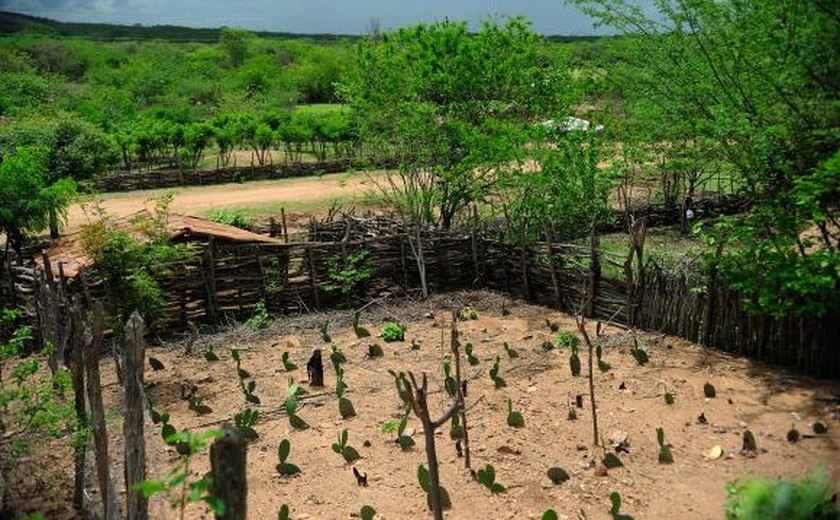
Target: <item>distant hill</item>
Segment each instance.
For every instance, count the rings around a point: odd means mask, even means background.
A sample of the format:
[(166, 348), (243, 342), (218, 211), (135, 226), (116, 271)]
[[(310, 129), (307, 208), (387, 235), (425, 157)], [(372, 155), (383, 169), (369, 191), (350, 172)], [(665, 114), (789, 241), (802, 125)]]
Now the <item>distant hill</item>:
[[(219, 40), (220, 28), (197, 28), (169, 25), (144, 26), (140, 24), (124, 25), (101, 23), (81, 23), (61, 22), (51, 19), (4, 11), (0, 11), (0, 35), (16, 33), (24, 30), (62, 36), (90, 38), (100, 40), (135, 40), (156, 39), (180, 42), (215, 42)], [(325, 33), (308, 34), (284, 32), (253, 31), (259, 36), (269, 38), (302, 39), (314, 42), (329, 43), (360, 38), (360, 35), (331, 34)], [(559, 42), (596, 41), (602, 38), (601, 36), (578, 36), (550, 35), (546, 39)]]
[[(156, 39), (180, 42), (215, 42), (219, 40), (220, 28), (196, 28), (168, 25), (145, 26), (140, 24), (130, 25), (122, 25), (102, 23), (78, 23), (64, 22), (12, 12), (0, 11), (0, 35), (16, 33), (24, 30), (62, 36), (90, 38), (100, 40), (135, 40)], [(303, 39), (316, 42), (329, 43), (349, 39), (357, 39), (359, 35), (323, 34), (305, 34), (282, 32), (254, 31), (257, 35), (268, 38)]]

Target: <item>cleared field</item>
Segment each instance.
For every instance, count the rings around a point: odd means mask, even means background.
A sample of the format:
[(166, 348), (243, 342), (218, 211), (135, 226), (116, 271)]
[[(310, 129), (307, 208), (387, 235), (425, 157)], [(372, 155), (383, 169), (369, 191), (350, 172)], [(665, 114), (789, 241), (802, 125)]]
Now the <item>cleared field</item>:
[[(311, 211), (326, 207), (335, 201), (349, 203), (362, 201), (375, 197), (375, 189), (367, 173), (341, 173), (311, 177), (249, 182), (242, 184), (230, 184), (182, 188), (175, 190), (161, 189), (137, 191), (124, 193), (110, 193), (102, 195), (102, 206), (111, 216), (122, 217), (154, 205), (154, 199), (172, 191), (176, 193), (171, 210), (177, 213), (202, 216), (215, 209), (241, 209), (251, 215), (276, 214), (281, 206), (294, 211)], [(67, 231), (76, 230), (88, 220), (80, 203), (69, 208)]]

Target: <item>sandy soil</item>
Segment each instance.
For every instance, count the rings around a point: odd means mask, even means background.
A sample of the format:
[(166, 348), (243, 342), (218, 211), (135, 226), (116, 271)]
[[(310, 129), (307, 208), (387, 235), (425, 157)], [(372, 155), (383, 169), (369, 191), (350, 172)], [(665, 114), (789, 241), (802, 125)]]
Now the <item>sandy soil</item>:
[[(307, 177), (205, 186), (148, 190), (102, 194), (102, 206), (111, 216), (122, 217), (152, 206), (153, 199), (171, 191), (176, 193), (172, 207), (173, 212), (184, 214), (204, 214), (213, 209), (231, 208), (272, 207), (279, 213), (279, 207), (285, 204), (293, 208), (327, 203), (336, 199), (347, 199), (367, 193), (374, 188), (365, 173), (352, 174), (341, 173), (324, 175), (320, 177)], [(74, 230), (88, 221), (82, 208), (77, 204), (69, 208), (67, 230)]]
[[(399, 417), (399, 402), (388, 369), (429, 373), (434, 414), (448, 406), (441, 384), (442, 337), (448, 333), (449, 310), (468, 304), (479, 311), (479, 319), (460, 323), (462, 343), (472, 342), (482, 363), (469, 368), (468, 416), (474, 469), (491, 463), (507, 492), (495, 495), (470, 478), (445, 428), (436, 436), (443, 483), (455, 504), (447, 518), (538, 518), (550, 506), (567, 519), (607, 519), (610, 491), (621, 492), (624, 511), (638, 519), (722, 519), (726, 482), (750, 473), (767, 477), (800, 476), (819, 463), (833, 467), (835, 483), (840, 476), (840, 383), (813, 380), (703, 349), (684, 340), (640, 332), (637, 338), (652, 360), (640, 368), (629, 353), (631, 333), (608, 327), (603, 338), (604, 358), (613, 368), (605, 373), (596, 372), (596, 397), (600, 427), (604, 440), (620, 431), (627, 435), (630, 454), (619, 454), (624, 466), (599, 477), (589, 461), (603, 457), (603, 449), (594, 447), (587, 379), (571, 377), (565, 350), (544, 351), (540, 344), (555, 337), (544, 322), (546, 318), (573, 330), (573, 318), (544, 308), (515, 302), (491, 293), (475, 292), (437, 296), (426, 302), (379, 303), (366, 309), (361, 321), (375, 336), (386, 316), (408, 323), (405, 343), (383, 343), (380, 338), (355, 339), (349, 310), (275, 320), (267, 330), (256, 333), (241, 328), (202, 337), (194, 354), (187, 357), (178, 341), (149, 349), (147, 353), (165, 363), (164, 371), (146, 370), (154, 407), (171, 412), (174, 426), (199, 430), (217, 426), (246, 407), (229, 350), (241, 349), (242, 365), (256, 380), (262, 418), (255, 428), (261, 437), (250, 445), (248, 455), (249, 519), (274, 519), (281, 504), (290, 504), (293, 519), (352, 518), (367, 503), (388, 519), (429, 517), (416, 477), (417, 465), (426, 462), (418, 419), (411, 417), (408, 426), (418, 445), (404, 452), (394, 442), (394, 434), (379, 431), (385, 421)], [(345, 380), (358, 417), (342, 421), (338, 412), (332, 367), (325, 362), (326, 389), (312, 389), (297, 413), (312, 426), (306, 431), (294, 430), (281, 410), (289, 377), (306, 380), (305, 363), (313, 348), (325, 348), (317, 328), (326, 318), (331, 321), (332, 340), (347, 356)], [(110, 359), (101, 362), (114, 461), (121, 460), (121, 400)], [(161, 476), (177, 461), (177, 455), (160, 441), (159, 427), (147, 423), (149, 471)], [(329, 447), (346, 427), (350, 442), (363, 456), (354, 466), (368, 475), (369, 487), (358, 487), (350, 466)], [(275, 471), (277, 446), (283, 438), (291, 441), (290, 461), (303, 469), (299, 477), (282, 477)], [(180, 397), (180, 385), (193, 386), (214, 412), (198, 417)], [(829, 433), (789, 444), (784, 437), (793, 423), (805, 435), (818, 418), (829, 424)], [(658, 464), (655, 428), (662, 425), (676, 461), (670, 465)], [(755, 456), (740, 455), (743, 431), (753, 430), (762, 452)], [(517, 430), (506, 425), (507, 399), (524, 415), (526, 427)], [(498, 355), (507, 387), (495, 390), (487, 372)], [(545, 476), (549, 466), (562, 466), (572, 479), (555, 487)], [(62, 490), (72, 489), (71, 459), (54, 450), (49, 455), (67, 469)], [(178, 517), (160, 497), (149, 505), (154, 518)], [(579, 393), (585, 397), (576, 421), (567, 420), (567, 405)], [(50, 518), (72, 517), (35, 488), (25, 490), (54, 504)], [(369, 343), (381, 344), (386, 356), (374, 360), (365, 356)], [(187, 518), (212, 518), (202, 505), (189, 506)], [(299, 369), (285, 373), (280, 358), (287, 350)], [(209, 364), (200, 353), (211, 344), (222, 360)], [(725, 451), (718, 460), (707, 460), (703, 454), (717, 444)], [(705, 399), (702, 386), (708, 381), (716, 385), (717, 398)], [(199, 454), (193, 478), (207, 470), (206, 454)], [(665, 387), (676, 396), (673, 407), (663, 403)], [(520, 357), (510, 360), (502, 346), (507, 341)], [(112, 473), (121, 478), (122, 468), (118, 461)], [(500, 313), (504, 301), (511, 314)], [(697, 422), (702, 412), (709, 424)]]

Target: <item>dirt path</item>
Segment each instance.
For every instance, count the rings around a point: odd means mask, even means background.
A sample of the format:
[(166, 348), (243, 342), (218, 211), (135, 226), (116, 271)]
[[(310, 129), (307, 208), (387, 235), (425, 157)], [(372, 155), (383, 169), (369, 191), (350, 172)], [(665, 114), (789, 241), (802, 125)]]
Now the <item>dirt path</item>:
[[(123, 193), (109, 193), (102, 196), (104, 210), (116, 217), (125, 216), (153, 205), (153, 199), (171, 191), (177, 192), (171, 209), (176, 213), (202, 215), (213, 209), (247, 208), (250, 214), (279, 212), (280, 207), (296, 210), (307, 210), (329, 205), (334, 200), (339, 199), (343, 201), (356, 200), (374, 191), (375, 187), (366, 173), (341, 173), (311, 177), (249, 182), (242, 184), (229, 184), (183, 188), (146, 190)], [(68, 230), (74, 230), (87, 221), (81, 205), (77, 204), (71, 207), (68, 213)]]

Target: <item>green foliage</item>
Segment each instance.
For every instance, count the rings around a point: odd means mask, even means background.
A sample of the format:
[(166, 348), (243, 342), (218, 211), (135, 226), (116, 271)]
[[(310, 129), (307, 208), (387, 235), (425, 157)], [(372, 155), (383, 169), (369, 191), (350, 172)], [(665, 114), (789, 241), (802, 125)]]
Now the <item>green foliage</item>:
[(284, 504), (283, 504), (279, 510), (278, 513), (278, 520), (290, 520), (290, 509), (288, 505)]
[(331, 343), (331, 337), (329, 333), (329, 326), (330, 324), (329, 320), (325, 320), (319, 329), (323, 343)]
[(134, 485), (133, 490), (140, 490), (145, 497), (149, 498), (159, 493), (171, 495), (171, 506), (180, 510), (180, 518), (184, 518), (184, 511), (188, 503), (205, 502), (215, 515), (220, 516), (224, 514), (225, 505), (221, 500), (210, 493), (211, 477), (209, 473), (197, 480), (190, 480), (191, 472), (191, 462), (194, 455), (206, 449), (208, 441), (225, 434), (220, 430), (209, 430), (199, 433), (181, 432), (170, 435), (166, 440), (168, 444), (185, 445), (187, 449), (177, 464), (162, 478), (157, 480), (147, 479)]
[(840, 518), (840, 510), (833, 500), (834, 490), (828, 469), (823, 466), (814, 469), (811, 473), (796, 481), (792, 481), (785, 479), (775, 480), (752, 477), (729, 482), (726, 486), (727, 498), (725, 503), (726, 511), (726, 520), (756, 520), (760, 519), (775, 520), (812, 520), (823, 519), (828, 520)]
[(606, 468), (611, 469), (621, 467), (624, 465), (619, 458), (613, 453), (606, 453), (602, 461), (603, 464)]
[(270, 320), (270, 318), (264, 301), (258, 301), (255, 305), (251, 317), (245, 322), (245, 326), (251, 330), (255, 331), (267, 328)]
[(49, 169), (47, 150), (39, 147), (21, 147), (5, 150), (0, 145), (0, 231), (6, 234), (11, 246), (19, 252), (28, 234), (40, 232), (47, 227), (52, 216), (63, 214), (76, 193), (76, 183), (70, 178), (53, 178)]
[(496, 389), (499, 389), (507, 386), (505, 380), (499, 375), (500, 367), (500, 358), (501, 357), (497, 356), (493, 365), (489, 372), (490, 377), (493, 382)]
[(215, 353), (213, 345), (209, 345), (207, 349), (204, 353), (205, 360), (209, 362), (215, 362), (220, 360), (219, 356)]
[(405, 327), (393, 321), (389, 321), (384, 324), (380, 332), (382, 339), (387, 342), (404, 341), (405, 337)]
[[(431, 491), (431, 483), (429, 471), (422, 464), (418, 466), (417, 476), (419, 484), (421, 488), (427, 495), (427, 503), (430, 509), (432, 509), (430, 489)], [(439, 486), (439, 493), (441, 501), (441, 506), (443, 510), (451, 509), (452, 505), (451, 500), (447, 490), (443, 486)]]
[(603, 350), (601, 345), (599, 342), (596, 347), (596, 353), (597, 363), (598, 367), (601, 372), (607, 372), (612, 368), (610, 364), (602, 359)]
[(198, 415), (205, 415), (213, 412), (212, 408), (204, 403), (204, 398), (195, 395), (191, 395), (188, 399), (188, 409), (194, 412)]
[(637, 338), (635, 336), (633, 337), (634, 345), (630, 351), (631, 354), (638, 364), (638, 365), (642, 366), (646, 365), (649, 361), (649, 357), (647, 353), (644, 349), (639, 346)]
[(633, 520), (632, 516), (624, 514), (620, 512), (621, 506), (621, 497), (618, 491), (613, 491), (610, 495), (611, 507), (609, 512), (613, 520)]
[(376, 514), (376, 510), (372, 507), (368, 505), (366, 505), (361, 508), (360, 517), (363, 520), (373, 520)]
[(238, 350), (232, 348), (231, 353), (231, 358), (235, 361), (237, 373), (239, 380), (240, 388), (244, 396), (247, 403), (260, 404), (260, 399), (255, 395), (256, 381), (252, 378), (250, 373), (241, 367), (241, 356)]
[(706, 398), (715, 398), (716, 396), (716, 390), (714, 386), (709, 382), (704, 383), (704, 394)]
[(493, 466), (488, 463), (485, 468), (478, 469), (476, 476), (478, 481), (489, 489), (494, 494), (503, 492), (507, 489), (495, 480), (495, 470)]
[(549, 509), (545, 511), (541, 517), (541, 520), (558, 520), (558, 515), (554, 509)]
[(336, 453), (341, 455), (347, 463), (352, 463), (360, 458), (359, 452), (347, 444), (348, 438), (348, 432), (345, 428), (338, 436), (338, 442), (332, 444), (332, 450)]
[(370, 259), (370, 249), (362, 249), (348, 255), (343, 262), (336, 258), (329, 258), (327, 275), (328, 281), (324, 289), (328, 292), (338, 291), (345, 296), (352, 294), (362, 284), (372, 278), (375, 272), (374, 267)]
[(249, 231), (254, 231), (254, 226), (251, 220), (242, 213), (234, 210), (214, 209), (208, 215), (209, 220), (215, 222), (232, 226)]
[(372, 358), (376, 358), (384, 356), (384, 351), (380, 345), (376, 344), (370, 344), (368, 347), (368, 357)]
[(563, 348), (569, 348), (575, 351), (580, 347), (580, 339), (572, 332), (566, 329), (564, 329), (557, 334), (556, 341), (558, 347)]
[(279, 444), (277, 453), (279, 462), (276, 466), (276, 469), (279, 474), (283, 476), (291, 476), (300, 473), (300, 468), (293, 464), (286, 462), (291, 448), (290, 441), (287, 439), (283, 439)]
[(660, 449), (658, 457), (659, 464), (668, 464), (673, 463), (673, 457), (670, 449), (670, 445), (664, 442), (664, 430), (661, 426), (656, 429), (657, 437), (657, 441), (659, 445)]
[(753, 312), (780, 317), (788, 315), (822, 315), (840, 308), (837, 236), (828, 232), (830, 222), (837, 221), (839, 132), (835, 82), (838, 67), (836, 49), (840, 42), (835, 11), (817, 3), (803, 1), (792, 6), (776, 1), (724, 2), (709, 0), (676, 3), (654, 0), (645, 14), (627, 2), (576, 0), (593, 18), (631, 37), (621, 39), (614, 50), (621, 62), (609, 76), (613, 94), (623, 100), (621, 112), (626, 123), (616, 138), (626, 146), (630, 140), (639, 140), (637, 164), (656, 163), (664, 172), (662, 190), (673, 203), (693, 194), (708, 177), (725, 171), (732, 180), (727, 189), (749, 195), (756, 205), (744, 215), (722, 219), (707, 232), (709, 274), (718, 276), (743, 295), (746, 308)]
[(173, 244), (170, 239), (170, 230), (168, 225), (173, 194), (169, 193), (155, 200), (155, 208), (152, 212), (138, 216), (128, 224), (120, 223), (108, 215), (98, 202), (94, 203), (91, 222), (83, 227), (81, 233), (82, 248), (89, 257), (93, 259), (95, 267), (104, 278), (110, 301), (119, 302), (118, 315), (113, 317), (119, 323), (123, 322), (133, 310), (139, 311), (147, 323), (152, 323), (160, 314), (165, 304), (165, 300), (156, 278), (170, 274), (165, 265), (174, 261), (192, 258), (196, 253), (195, 246), (188, 244)]
[(360, 319), (361, 311), (358, 310), (353, 313), (353, 328), (357, 338), (362, 339), (370, 336), (370, 332), (365, 328), (360, 325)]
[(666, 390), (664, 394), (664, 400), (666, 404), (670, 406), (674, 404), (675, 400), (674, 394)]
[(479, 317), (479, 312), (470, 306), (466, 306), (458, 310), (457, 314), (457, 318), (462, 321), (469, 320), (477, 320)]
[(516, 428), (521, 428), (525, 426), (524, 416), (518, 411), (514, 411), (512, 408), (512, 400), (508, 398), (507, 405), (508, 403), (508, 408), (507, 425)]
[(259, 420), (260, 414), (258, 410), (254, 410), (250, 408), (246, 408), (246, 409), (234, 415), (234, 423), (236, 427), (246, 440), (251, 441), (256, 440), (259, 436), (254, 427)]
[(300, 430), (305, 430), (309, 428), (309, 425), (301, 418), (296, 414), (298, 401), (297, 398), (301, 390), (300, 385), (293, 380), (295, 379), (291, 379), (287, 391), (287, 395), (284, 406), (286, 412), (289, 418), (290, 425), (294, 428)]
[(297, 365), (290, 359), (290, 354), (286, 351), (281, 355), (281, 360), (283, 364), (284, 370), (288, 372), (293, 371), (297, 369)]
[(381, 38), (361, 40), (357, 48), (354, 65), (343, 78), (340, 89), (343, 98), (355, 109), (360, 137), (378, 151), (395, 155), (398, 160), (398, 176), (403, 182), (386, 183), (381, 187), (415, 223), (436, 224), (449, 229), (456, 214), (472, 203), (484, 199), (494, 181), (494, 167), (507, 168), (523, 153), (529, 122), (541, 116), (566, 109), (569, 90), (561, 71), (540, 62), (539, 53), (542, 41), (525, 19), (516, 17), (502, 25), (493, 20), (484, 21), (476, 34), (470, 35), (466, 24), (447, 21), (411, 27), (383, 34)]
[(472, 366), (477, 366), (480, 362), (479, 358), (474, 354), (474, 347), (472, 343), (467, 343), (465, 346), (465, 352), (467, 357), (468, 363)]

